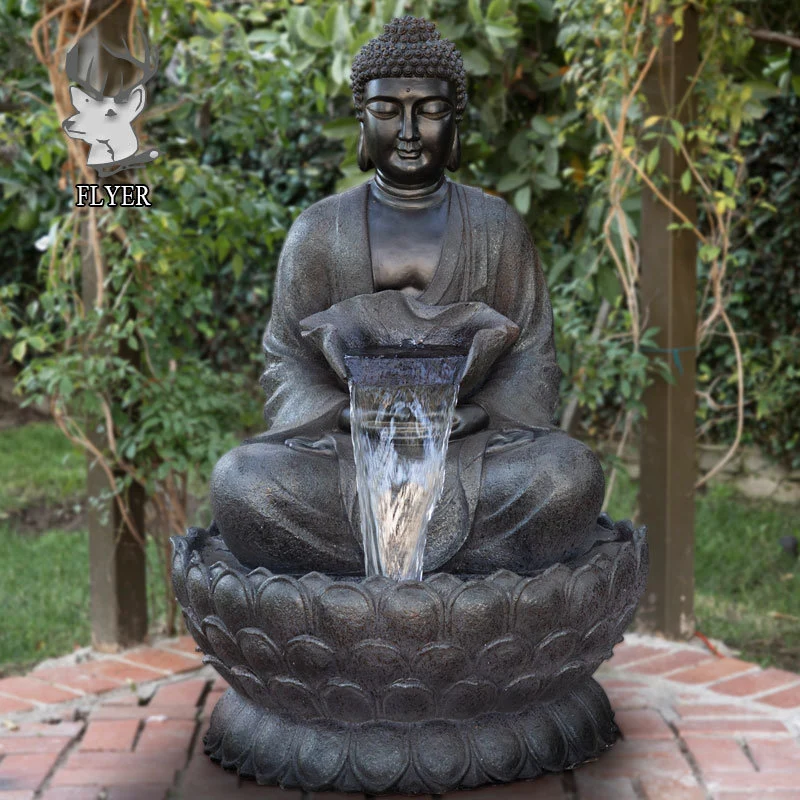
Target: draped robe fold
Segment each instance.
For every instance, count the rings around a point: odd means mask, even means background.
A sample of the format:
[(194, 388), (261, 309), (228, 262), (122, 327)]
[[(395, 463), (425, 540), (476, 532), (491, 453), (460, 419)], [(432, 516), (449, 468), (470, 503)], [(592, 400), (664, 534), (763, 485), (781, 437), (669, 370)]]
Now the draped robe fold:
[[(429, 526), (424, 562), (426, 572), (443, 566), (459, 551), (471, 531), (480, 492), (483, 465), (487, 452), (498, 452), (540, 435), (567, 439), (561, 434), (551, 434), (561, 374), (554, 349), (552, 309), (537, 253), (524, 222), (505, 200), (450, 181), (448, 217), (439, 264), (428, 287), (417, 299), (431, 306), (481, 300), (519, 326), (519, 337), (493, 364), (483, 379), (460, 394), (458, 402), (479, 404), (489, 415), (489, 428), (449, 442), (444, 492)], [(351, 436), (337, 428), (338, 413), (349, 401), (348, 388), (336, 375), (318, 349), (301, 335), (300, 321), (345, 299), (374, 291), (367, 213), (368, 183), (318, 202), (298, 216), (287, 237), (276, 273), (271, 315), (262, 344), (267, 365), (260, 381), (266, 393), (264, 415), (270, 429), (249, 443), (288, 444), (312, 471), (320, 458), (338, 460), (340, 500), (350, 530), (343, 533), (361, 543)]]

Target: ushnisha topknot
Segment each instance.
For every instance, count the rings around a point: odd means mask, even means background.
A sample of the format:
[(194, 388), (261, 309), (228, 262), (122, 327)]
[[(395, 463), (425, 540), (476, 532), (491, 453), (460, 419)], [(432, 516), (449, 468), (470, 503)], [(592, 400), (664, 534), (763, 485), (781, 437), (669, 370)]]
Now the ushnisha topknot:
[(379, 78), (409, 77), (438, 78), (454, 84), (456, 91), (455, 121), (462, 120), (467, 101), (466, 78), (461, 54), (450, 40), (443, 39), (433, 23), (425, 19), (407, 16), (403, 18), (396, 18), (384, 26), (384, 33), (366, 43), (353, 60), (351, 72), (351, 84), (356, 114), (359, 120), (363, 118), (363, 90), (368, 81)]

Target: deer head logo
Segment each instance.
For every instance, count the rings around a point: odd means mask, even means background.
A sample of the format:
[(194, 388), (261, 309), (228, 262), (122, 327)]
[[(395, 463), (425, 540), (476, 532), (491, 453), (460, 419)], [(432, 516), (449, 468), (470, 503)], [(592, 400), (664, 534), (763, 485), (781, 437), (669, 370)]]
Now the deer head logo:
[(140, 61), (132, 55), (127, 41), (112, 43), (100, 40), (97, 28), (93, 28), (69, 50), (66, 60), (66, 72), (70, 80), (78, 85), (70, 88), (71, 102), (77, 112), (62, 123), (62, 127), (68, 136), (85, 141), (91, 145), (86, 164), (95, 168), (102, 178), (122, 170), (144, 165), (157, 158), (158, 152), (153, 150), (138, 153), (138, 140), (132, 124), (144, 108), (146, 100), (145, 84), (156, 73), (156, 60), (152, 59), (146, 37), (140, 31), (145, 55)]

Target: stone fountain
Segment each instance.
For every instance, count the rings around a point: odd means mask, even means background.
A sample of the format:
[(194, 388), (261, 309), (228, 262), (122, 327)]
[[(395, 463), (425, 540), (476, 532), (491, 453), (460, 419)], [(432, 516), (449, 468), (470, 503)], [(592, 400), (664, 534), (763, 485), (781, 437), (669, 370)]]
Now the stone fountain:
[(353, 64), (353, 95), (361, 127), (359, 164), (376, 175), (364, 185), (324, 200), (302, 213), (289, 233), (278, 265), (272, 312), (264, 339), (267, 431), (225, 455), (215, 469), (210, 489), (214, 523), (174, 539), (173, 584), (188, 628), (206, 658), (231, 686), (215, 708), (203, 743), (210, 758), (259, 782), (309, 790), (426, 793), (534, 778), (594, 760), (618, 738), (613, 710), (593, 674), (629, 625), (646, 584), (647, 550), (644, 531), (600, 513), (605, 481), (594, 453), (553, 426), (560, 375), (553, 346), (552, 311), (535, 249), (523, 221), (503, 200), (448, 180), (443, 171), (460, 166), (458, 128), (467, 100), (461, 55), (424, 19), (395, 20), (360, 52)]

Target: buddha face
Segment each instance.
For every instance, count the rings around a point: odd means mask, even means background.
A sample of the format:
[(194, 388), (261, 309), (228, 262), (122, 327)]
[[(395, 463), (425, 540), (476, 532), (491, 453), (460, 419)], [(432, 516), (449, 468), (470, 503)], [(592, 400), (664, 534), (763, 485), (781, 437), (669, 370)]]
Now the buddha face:
[(456, 132), (454, 87), (444, 80), (432, 78), (382, 78), (369, 81), (364, 88), (363, 130), (368, 154), (382, 178), (400, 187), (413, 188), (436, 182), (443, 174), (453, 145)]

